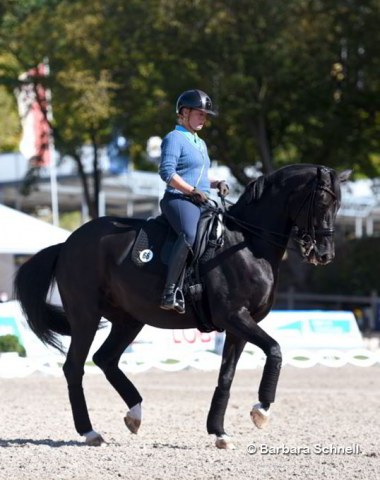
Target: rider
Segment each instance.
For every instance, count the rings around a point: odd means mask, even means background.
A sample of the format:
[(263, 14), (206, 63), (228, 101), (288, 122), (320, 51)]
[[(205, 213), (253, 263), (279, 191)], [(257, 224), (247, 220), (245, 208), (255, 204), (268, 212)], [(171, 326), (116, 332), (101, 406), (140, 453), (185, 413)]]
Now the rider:
[(203, 91), (196, 89), (185, 91), (179, 96), (176, 104), (177, 124), (174, 130), (168, 133), (163, 140), (161, 148), (162, 152), (159, 172), (162, 179), (167, 185), (165, 193), (160, 203), (161, 210), (178, 236), (170, 257), (167, 276), (160, 307), (166, 310), (175, 310), (179, 313), (185, 313), (184, 303), (176, 298), (177, 288), (177, 283), (182, 272), (189, 252), (194, 244), (202, 206), (208, 199), (211, 187), (219, 190), (219, 195), (225, 197), (229, 192), (229, 187), (225, 181), (211, 180), (207, 177), (210, 164), (206, 143), (198, 137), (197, 132), (203, 128), (208, 115), (216, 116), (210, 97)]

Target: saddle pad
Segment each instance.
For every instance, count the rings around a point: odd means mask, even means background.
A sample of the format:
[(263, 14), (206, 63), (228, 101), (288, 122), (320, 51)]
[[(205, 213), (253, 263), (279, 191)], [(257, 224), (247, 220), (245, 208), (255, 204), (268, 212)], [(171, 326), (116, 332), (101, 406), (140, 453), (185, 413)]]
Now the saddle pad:
[[(168, 234), (168, 226), (153, 219), (147, 221), (144, 226), (140, 229), (138, 233), (130, 254), (130, 260), (138, 267), (157, 272), (159, 269), (164, 267), (162, 259), (163, 247)], [(167, 257), (169, 257), (170, 252), (169, 250)]]
[(144, 266), (148, 262), (153, 259), (153, 252), (150, 246), (149, 239), (146, 231), (142, 227), (137, 236), (133, 246), (132, 251), (131, 258), (134, 264), (140, 267)]

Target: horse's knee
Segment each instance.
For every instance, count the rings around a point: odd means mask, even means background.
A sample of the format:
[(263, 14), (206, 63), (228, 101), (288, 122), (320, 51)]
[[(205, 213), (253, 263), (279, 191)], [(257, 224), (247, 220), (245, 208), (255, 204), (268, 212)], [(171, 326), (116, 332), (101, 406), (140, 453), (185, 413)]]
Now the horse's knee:
[(68, 385), (81, 384), (83, 376), (84, 376), (84, 367), (80, 368), (76, 367), (68, 360), (67, 359), (62, 368)]
[(219, 388), (223, 391), (229, 391), (234, 378), (235, 370), (231, 371), (232, 370), (229, 370), (225, 372), (220, 376), (218, 383)]
[(267, 356), (273, 359), (278, 359), (276, 360), (282, 362), (282, 354), (280, 345), (276, 342), (275, 342), (270, 346)]
[(112, 373), (117, 367), (117, 362), (108, 358), (104, 357), (101, 353), (97, 352), (93, 355), (92, 359), (95, 364), (101, 369), (106, 376), (107, 378), (108, 373), (112, 374)]
[(106, 371), (109, 365), (105, 357), (99, 351), (95, 353), (92, 358), (93, 362), (104, 372)]
[(278, 376), (282, 366), (282, 354), (280, 346), (276, 341), (270, 348), (268, 354), (267, 352), (266, 370), (271, 375)]

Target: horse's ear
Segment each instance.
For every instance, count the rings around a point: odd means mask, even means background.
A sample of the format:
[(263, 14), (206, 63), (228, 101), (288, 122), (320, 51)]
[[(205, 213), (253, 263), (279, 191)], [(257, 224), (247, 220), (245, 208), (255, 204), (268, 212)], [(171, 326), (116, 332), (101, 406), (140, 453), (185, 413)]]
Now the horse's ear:
[(339, 181), (342, 183), (344, 183), (348, 181), (352, 173), (352, 170), (344, 170), (338, 174)]

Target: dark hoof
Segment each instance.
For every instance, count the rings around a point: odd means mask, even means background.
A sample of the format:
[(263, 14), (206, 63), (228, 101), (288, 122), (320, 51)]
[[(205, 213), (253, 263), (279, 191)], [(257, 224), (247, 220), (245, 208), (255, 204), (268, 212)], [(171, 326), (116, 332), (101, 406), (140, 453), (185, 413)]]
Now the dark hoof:
[(132, 434), (137, 434), (138, 431), (141, 425), (141, 420), (133, 418), (127, 414), (127, 415), (124, 419), (125, 424)]
[(270, 416), (269, 410), (270, 409), (266, 410), (262, 407), (261, 403), (257, 403), (259, 404), (254, 405), (250, 413), (250, 416), (252, 421), (255, 425), (256, 427), (260, 429), (264, 428), (268, 425)]
[(107, 444), (101, 435), (98, 435), (91, 438), (86, 438), (85, 443), (87, 444), (85, 445), (97, 447), (104, 446)]
[(231, 439), (229, 436), (224, 434), (225, 435), (219, 436), (218, 435), (215, 442), (215, 446), (219, 449), (228, 449), (232, 450), (236, 448)]

